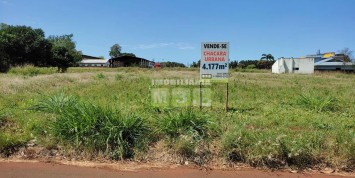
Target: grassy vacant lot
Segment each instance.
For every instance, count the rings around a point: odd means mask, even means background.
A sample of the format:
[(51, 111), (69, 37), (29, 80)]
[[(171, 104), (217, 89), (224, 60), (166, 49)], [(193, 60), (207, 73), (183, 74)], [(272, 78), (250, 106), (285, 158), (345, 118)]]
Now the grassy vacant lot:
[(88, 158), (102, 157), (109, 159), (158, 160), (176, 162), (189, 161), (199, 165), (212, 164), (235, 164), (244, 163), (254, 166), (264, 166), (273, 168), (292, 167), (298, 169), (310, 167), (331, 167), (354, 172), (355, 165), (355, 74), (329, 73), (317, 73), (313, 75), (295, 75), (291, 74), (277, 75), (264, 71), (260, 73), (248, 73), (232, 72), (230, 80), (230, 110), (227, 114), (223, 109), (224, 93), (214, 91), (224, 91), (223, 85), (213, 85), (213, 108), (205, 108), (201, 111), (197, 108), (156, 108), (151, 106), (149, 96), (151, 79), (177, 78), (188, 79), (198, 78), (198, 70), (188, 69), (166, 69), (157, 71), (153, 70), (134, 68), (105, 69), (71, 68), (64, 74), (55, 73), (55, 69), (42, 69), (30, 67), (13, 69), (7, 74), (0, 74), (0, 151), (3, 156), (10, 156), (22, 147), (28, 147), (29, 143), (50, 150), (58, 150), (67, 157), (84, 156)]

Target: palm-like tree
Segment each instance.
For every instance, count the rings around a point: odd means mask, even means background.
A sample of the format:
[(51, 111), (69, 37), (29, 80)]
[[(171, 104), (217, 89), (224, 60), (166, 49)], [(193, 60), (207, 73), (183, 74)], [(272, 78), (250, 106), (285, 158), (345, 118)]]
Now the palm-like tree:
[(273, 61), (274, 61), (274, 56), (271, 54), (262, 54), (262, 58), (261, 56), (260, 60)]

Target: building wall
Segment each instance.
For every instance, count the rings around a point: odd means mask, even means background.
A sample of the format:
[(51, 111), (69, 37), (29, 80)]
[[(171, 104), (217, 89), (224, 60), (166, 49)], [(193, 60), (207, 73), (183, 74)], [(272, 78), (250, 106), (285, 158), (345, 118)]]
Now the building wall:
[(349, 62), (325, 62), (321, 64), (316, 64), (315, 67), (316, 70), (337, 70), (350, 71), (354, 71), (355, 69), (355, 65), (353, 63)]
[(284, 73), (288, 73), (288, 69), (287, 64), (286, 64), (284, 59), (282, 58), (277, 60), (276, 60), (272, 67), (272, 73), (277, 73), (279, 74)]
[(108, 67), (109, 64), (107, 63), (80, 63), (79, 66), (82, 67)]
[(314, 73), (314, 58), (283, 58), (279, 59), (273, 64), (272, 69), (272, 73), (289, 73), (306, 74), (310, 74)]
[[(295, 64), (294, 67), (293, 73), (307, 74), (311, 74), (314, 73), (314, 59), (312, 58), (307, 58), (303, 59), (294, 59)], [(299, 68), (298, 69), (298, 70), (295, 69)]]

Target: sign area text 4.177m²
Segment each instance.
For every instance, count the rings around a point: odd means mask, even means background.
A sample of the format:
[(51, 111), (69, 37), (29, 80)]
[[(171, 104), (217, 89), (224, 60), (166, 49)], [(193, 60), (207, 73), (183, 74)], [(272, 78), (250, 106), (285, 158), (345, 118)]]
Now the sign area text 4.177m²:
[(229, 54), (229, 43), (227, 42), (205, 42), (201, 43), (201, 55), (200, 76), (200, 80), (205, 81), (228, 82)]

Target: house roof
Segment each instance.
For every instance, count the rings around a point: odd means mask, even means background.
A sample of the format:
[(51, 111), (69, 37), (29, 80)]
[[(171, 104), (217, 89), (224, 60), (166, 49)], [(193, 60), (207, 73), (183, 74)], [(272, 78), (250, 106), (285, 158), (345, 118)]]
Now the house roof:
[(85, 64), (106, 64), (108, 61), (108, 59), (85, 59), (81, 61), (78, 63)]
[(330, 57), (315, 63), (315, 66), (340, 66), (349, 65), (353, 65), (353, 63), (351, 62), (329, 62), (331, 61), (335, 59), (336, 58)]
[(100, 59), (102, 58), (98, 57), (87, 55), (82, 55), (82, 58), (85, 59)]
[(137, 57), (129, 56), (119, 56), (121, 57), (112, 58), (109, 60), (124, 62), (140, 62), (141, 60), (146, 61), (153, 62), (146, 59)]

